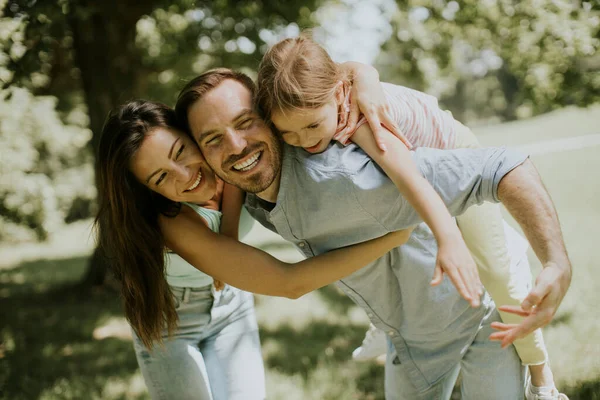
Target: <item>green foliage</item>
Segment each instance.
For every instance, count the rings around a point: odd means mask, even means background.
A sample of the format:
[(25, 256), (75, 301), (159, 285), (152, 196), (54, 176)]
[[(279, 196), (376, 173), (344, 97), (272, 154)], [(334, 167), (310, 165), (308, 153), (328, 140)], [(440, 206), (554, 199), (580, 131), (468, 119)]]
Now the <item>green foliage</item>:
[(565, 0), (526, 0), (517, 2), (508, 0), (418, 1), (398, 1), (399, 9), (393, 19), (395, 34), (385, 45), (378, 62), (385, 79), (404, 81), (407, 85), (434, 94), (461, 119), (472, 120), (496, 116), (502, 119), (512, 119), (542, 113), (569, 104), (584, 106), (600, 100), (600, 60), (597, 55), (599, 46), (600, 11), (590, 3)]
[[(76, 55), (74, 35), (77, 30), (77, 20), (91, 25), (97, 17), (107, 24), (128, 24), (136, 28), (133, 36), (108, 38), (110, 45), (122, 48), (122, 59), (112, 59), (114, 70), (136, 69), (133, 85), (120, 84), (128, 93), (121, 93), (122, 98), (144, 97), (172, 104), (177, 91), (183, 86), (183, 81), (213, 67), (225, 65), (250, 72), (256, 68), (267, 44), (285, 35), (286, 28), (291, 23), (302, 28), (313, 26), (312, 13), (324, 0), (307, 0), (292, 2), (280, 0), (232, 0), (202, 1), (180, 0), (171, 1), (157, 0), (141, 3), (133, 0), (98, 2), (83, 0), (64, 0), (53, 2), (11, 0), (6, 2), (4, 9), (6, 17), (0, 20), (13, 25), (21, 32), (17, 35), (8, 35), (3, 45), (8, 53), (13, 47), (19, 51), (19, 57), (10, 57), (7, 68), (11, 73), (0, 77), (5, 84), (15, 84), (29, 88), (36, 94), (50, 94), (59, 98), (60, 109), (67, 109), (77, 103), (82, 89), (81, 77), (91, 73), (81, 66)], [(110, 34), (118, 36), (124, 32), (112, 27)], [(115, 75), (114, 80), (119, 81), (122, 77)], [(99, 47), (93, 51), (101, 52), (103, 48)]]
[[(305, 0), (293, 2), (281, 0), (156, 0), (145, 2), (127, 0), (99, 2), (91, 0), (32, 1), (28, 0), (0, 0), (0, 79), (4, 87), (19, 86), (28, 90), (8, 89), (1, 103), (3, 157), (1, 163), (3, 172), (0, 199), (2, 237), (23, 238), (33, 234), (40, 239), (62, 221), (89, 215), (92, 195), (91, 156), (82, 144), (90, 139), (87, 122), (95, 138), (109, 109), (130, 98), (141, 97), (173, 104), (178, 91), (188, 79), (210, 68), (223, 65), (244, 70), (252, 75), (267, 46), (284, 37), (316, 24), (314, 13), (327, 0)], [(398, 10), (392, 18), (393, 34), (378, 59), (382, 78), (432, 93), (461, 120), (467, 122), (488, 118), (514, 119), (544, 112), (569, 104), (587, 105), (600, 99), (599, 7), (591, 3), (566, 0), (493, 0), (433, 1), (397, 1)], [(90, 116), (75, 124), (68, 119), (85, 112)]]
[[(67, 19), (68, 5), (67, 0), (52, 2), (4, 1), (4, 13), (0, 13), (0, 50), (3, 54), (0, 66), (4, 68), (0, 76), (4, 88), (11, 84), (17, 84), (39, 94), (48, 94), (48, 89), (60, 84), (64, 84), (65, 78), (77, 79), (77, 71), (68, 70), (73, 66), (73, 55), (70, 49), (72, 45)], [(72, 88), (74, 82), (70, 82)]]
[[(34, 237), (40, 239), (65, 221), (90, 216), (94, 195), (91, 151), (85, 148), (93, 134), (98, 135), (108, 110), (133, 97), (149, 98), (172, 104), (184, 80), (217, 65), (251, 69), (257, 66), (265, 45), (264, 38), (277, 38), (293, 20), (304, 26), (311, 25), (311, 13), (320, 0), (308, 0), (292, 3), (274, 0), (250, 1), (165, 1), (139, 2), (132, 0), (97, 2), (89, 0), (63, 0), (56, 2), (9, 0), (0, 5), (0, 73), (0, 80), (7, 91), (2, 102), (2, 136), (0, 144), (8, 156), (1, 160), (2, 176), (0, 186), (0, 239), (22, 240)], [(81, 124), (74, 124), (68, 119), (85, 111), (90, 117), (84, 117)], [(62, 122), (59, 115), (68, 117)]]
[(81, 108), (74, 109), (66, 118), (68, 123), (63, 123), (55, 109), (57, 99), (50, 97), (34, 96), (26, 89), (15, 88), (0, 93), (0, 147), (2, 151), (0, 162), (0, 241), (16, 241), (28, 239), (42, 239), (66, 221), (73, 219), (90, 216), (95, 194), (91, 155), (86, 145), (91, 135), (89, 130), (82, 127), (86, 122), (86, 117)]
[(197, 3), (195, 7), (173, 4), (167, 7), (155, 9), (151, 14), (143, 16), (137, 23), (136, 45), (142, 54), (142, 64), (149, 73), (144, 92), (149, 97), (173, 104), (178, 91), (186, 81), (208, 69), (221, 66), (242, 70), (252, 75), (268, 45), (285, 35), (313, 25), (312, 14), (321, 0), (308, 0), (297, 2), (273, 1), (230, 1), (222, 0), (204, 4)]

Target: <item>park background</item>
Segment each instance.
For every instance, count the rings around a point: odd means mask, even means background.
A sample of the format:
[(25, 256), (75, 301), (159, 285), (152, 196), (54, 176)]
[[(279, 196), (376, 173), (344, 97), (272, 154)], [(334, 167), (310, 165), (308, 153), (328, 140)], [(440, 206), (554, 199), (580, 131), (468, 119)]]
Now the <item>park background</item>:
[[(572, 286), (553, 322), (544, 330), (558, 384), (574, 400), (600, 399), (600, 300), (597, 243), (600, 236), (600, 3), (571, 0), (360, 1), (356, 0), (247, 1), (155, 0), (55, 0), (0, 0), (0, 277), (0, 399), (147, 399), (148, 395), (135, 361), (130, 334), (121, 312), (116, 285), (94, 252), (93, 234), (90, 228), (96, 205), (93, 166), (93, 150), (108, 110), (131, 98), (147, 98), (173, 105), (179, 89), (192, 77), (214, 66), (229, 66), (253, 75), (267, 46), (310, 27), (336, 61), (357, 60), (377, 66), (381, 79), (431, 93), (458, 119), (471, 126), (483, 144), (516, 146), (531, 153), (557, 206), (574, 271)], [(351, 351), (360, 344), (367, 324), (365, 314), (333, 287), (327, 287), (294, 301), (257, 295), (257, 308), (266, 367), (268, 399), (383, 399), (383, 367), (352, 362)], [(288, 244), (256, 224), (244, 240), (288, 261), (301, 256)], [(535, 274), (541, 268), (531, 253)]]

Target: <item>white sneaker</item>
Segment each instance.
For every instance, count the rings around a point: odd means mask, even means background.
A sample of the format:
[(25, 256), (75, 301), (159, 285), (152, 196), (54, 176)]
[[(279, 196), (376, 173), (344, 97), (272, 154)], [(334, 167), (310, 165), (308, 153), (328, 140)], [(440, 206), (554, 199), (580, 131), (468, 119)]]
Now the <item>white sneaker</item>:
[(533, 386), (529, 377), (526, 385), (526, 391), (525, 395), (527, 400), (569, 400), (565, 394), (559, 393), (557, 389), (553, 388), (546, 392), (542, 393), (533, 393)]
[(384, 363), (387, 350), (387, 341), (385, 333), (377, 328), (371, 323), (370, 326), (360, 347), (357, 348), (353, 351), (352, 356), (355, 361), (369, 361), (375, 359), (380, 363), (383, 356)]

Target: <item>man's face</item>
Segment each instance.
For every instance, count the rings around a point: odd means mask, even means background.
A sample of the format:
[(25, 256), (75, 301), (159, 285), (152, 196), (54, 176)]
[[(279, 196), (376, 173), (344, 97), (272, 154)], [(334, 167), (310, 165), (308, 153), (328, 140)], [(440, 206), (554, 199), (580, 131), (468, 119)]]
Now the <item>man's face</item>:
[(191, 131), (207, 161), (217, 175), (227, 182), (251, 193), (260, 193), (270, 187), (280, 172), (282, 152), (281, 143), (257, 114), (253, 113), (251, 93), (245, 86), (235, 80), (227, 79), (206, 94), (189, 108), (188, 117)]

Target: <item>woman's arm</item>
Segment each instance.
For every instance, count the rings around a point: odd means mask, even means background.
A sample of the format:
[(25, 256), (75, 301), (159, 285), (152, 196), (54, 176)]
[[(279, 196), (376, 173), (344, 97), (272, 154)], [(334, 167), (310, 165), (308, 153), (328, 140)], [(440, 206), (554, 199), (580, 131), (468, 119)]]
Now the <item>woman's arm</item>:
[(225, 183), (222, 200), (221, 209), (223, 215), (221, 220), (220, 233), (237, 240), (239, 237), (239, 224), (241, 212), (245, 196), (245, 192), (235, 186)]
[[(239, 224), (241, 212), (245, 196), (245, 192), (238, 188), (225, 182), (224, 185), (221, 206), (222, 215), (220, 229), (220, 233), (233, 239), (239, 240)], [(215, 290), (221, 290), (224, 288), (224, 284), (220, 280), (214, 279)]]
[(438, 243), (438, 254), (435, 273), (432, 282), (432, 286), (441, 283), (442, 271), (446, 272), (464, 298), (474, 306), (478, 306), (481, 292), (481, 286), (476, 265), (467, 247), (457, 226), (440, 197), (430, 184), (423, 177), (413, 161), (409, 151), (404, 144), (387, 131), (381, 137), (387, 148), (386, 153), (379, 150), (369, 127), (363, 124), (351, 138), (358, 145), (379, 165), (398, 188), (402, 194), (415, 209), (432, 230)]
[(340, 279), (376, 260), (392, 249), (406, 242), (410, 235), (410, 230), (395, 232), (373, 240), (333, 251), (293, 264), (283, 262), (262, 251), (211, 231), (192, 210), (183, 207), (182, 211), (176, 218), (160, 217), (159, 221), (167, 246), (196, 268), (216, 279), (221, 280), (241, 289), (260, 294), (296, 298)]

